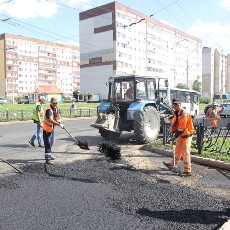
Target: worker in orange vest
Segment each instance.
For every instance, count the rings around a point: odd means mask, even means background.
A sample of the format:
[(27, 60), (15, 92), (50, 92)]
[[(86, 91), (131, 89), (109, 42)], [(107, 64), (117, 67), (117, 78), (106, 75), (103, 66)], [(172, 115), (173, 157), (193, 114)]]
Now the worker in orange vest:
[(173, 99), (172, 104), (174, 110), (174, 114), (172, 122), (172, 132), (173, 134), (172, 141), (176, 141), (177, 139), (175, 150), (175, 159), (174, 159), (169, 163), (163, 162), (163, 164), (171, 170), (173, 171), (172, 169), (178, 166), (179, 161), (181, 157), (183, 158), (184, 166), (184, 170), (182, 173), (178, 174), (183, 177), (186, 176), (190, 176), (192, 171), (191, 167), (191, 163), (190, 150), (191, 146), (192, 136), (194, 132), (194, 126), (192, 120), (191, 115), (187, 113), (185, 109), (182, 108), (181, 103), (179, 99)]
[(54, 141), (54, 126), (59, 126), (64, 129), (65, 126), (61, 123), (61, 116), (59, 110), (57, 106), (58, 100), (58, 98), (54, 97), (52, 97), (50, 103), (49, 107), (48, 105), (47, 107), (44, 114), (43, 131), (43, 138), (45, 149), (45, 163), (48, 164), (53, 164), (51, 160), (54, 160), (54, 157), (52, 157), (52, 148)]
[(220, 113), (222, 113), (225, 109), (223, 105), (221, 110), (217, 107), (217, 103), (215, 102), (214, 101), (212, 107), (209, 108), (207, 113), (207, 117), (209, 120), (213, 128), (216, 129), (218, 125), (218, 121), (220, 118)]

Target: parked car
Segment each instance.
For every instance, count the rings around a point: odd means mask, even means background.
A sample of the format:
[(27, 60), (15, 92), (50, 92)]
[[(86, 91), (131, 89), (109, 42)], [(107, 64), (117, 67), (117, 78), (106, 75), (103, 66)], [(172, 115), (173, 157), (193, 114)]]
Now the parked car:
[(29, 104), (29, 99), (23, 98), (24, 99), (19, 99), (18, 104)]
[(222, 117), (230, 117), (230, 103), (224, 103), (219, 105), (219, 109), (223, 108), (222, 107), (223, 105), (225, 109), (226, 110), (219, 115)]
[[(12, 99), (10, 98), (5, 99), (7, 100), (7, 103), (12, 103), (13, 101)], [(14, 103), (15, 101), (14, 99)]]
[(6, 98), (2, 97), (0, 97), (0, 104), (6, 104), (7, 102)]
[(206, 115), (207, 112), (210, 107), (212, 107), (213, 104), (208, 104), (204, 109), (204, 114)]

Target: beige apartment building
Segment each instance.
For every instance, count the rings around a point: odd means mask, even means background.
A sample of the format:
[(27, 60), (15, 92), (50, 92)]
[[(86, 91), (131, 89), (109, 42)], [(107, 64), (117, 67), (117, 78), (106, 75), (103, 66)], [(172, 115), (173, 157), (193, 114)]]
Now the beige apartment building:
[(51, 42), (10, 34), (0, 34), (0, 95), (10, 99), (23, 96), (35, 91), (40, 86), (55, 86), (62, 91), (64, 96), (71, 97), (74, 90), (80, 90), (80, 53), (78, 47)]
[(212, 100), (215, 94), (217, 94), (230, 93), (230, 83), (228, 75), (229, 76), (230, 76), (228, 64), (229, 63), (229, 55), (227, 55), (217, 49), (210, 47), (203, 47), (202, 56), (203, 65), (202, 74), (202, 93), (203, 97), (207, 97), (211, 99)]
[(100, 94), (100, 99), (107, 98), (107, 89), (105, 84), (110, 76), (135, 73), (139, 75), (162, 77), (167, 77), (171, 86), (174, 87), (179, 83), (186, 84), (188, 88), (191, 88), (194, 81), (197, 80), (201, 82), (202, 78), (202, 42), (201, 40), (186, 33), (145, 15), (117, 2), (111, 2), (111, 3), (85, 11), (80, 13), (80, 22), (79, 26), (80, 32), (81, 86), (81, 93), (91, 92)]

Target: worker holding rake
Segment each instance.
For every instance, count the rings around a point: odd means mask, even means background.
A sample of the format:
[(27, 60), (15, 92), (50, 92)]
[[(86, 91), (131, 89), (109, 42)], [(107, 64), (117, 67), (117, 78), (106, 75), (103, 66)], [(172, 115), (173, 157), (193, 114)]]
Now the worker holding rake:
[(192, 171), (191, 167), (191, 163), (190, 150), (191, 146), (192, 136), (194, 132), (194, 128), (192, 120), (191, 115), (187, 113), (185, 109), (182, 108), (181, 103), (179, 99), (173, 99), (172, 104), (174, 110), (174, 114), (172, 122), (172, 131), (173, 135), (172, 140), (174, 143), (177, 139), (174, 155), (174, 159), (169, 163), (165, 162), (163, 162), (164, 165), (174, 172), (180, 172), (174, 169), (178, 166), (179, 161), (181, 157), (183, 158), (184, 166), (184, 171), (178, 174), (181, 176), (190, 176)]

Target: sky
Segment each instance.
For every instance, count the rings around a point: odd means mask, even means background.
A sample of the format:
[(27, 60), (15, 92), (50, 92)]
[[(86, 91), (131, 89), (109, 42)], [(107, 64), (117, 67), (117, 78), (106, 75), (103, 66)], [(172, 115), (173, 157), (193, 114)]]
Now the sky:
[[(79, 45), (79, 13), (83, 11), (103, 5), (112, 2), (112, 0), (55, 0), (0, 0), (0, 34), (7, 33), (19, 35), (54, 42), (62, 42), (74, 45)], [(230, 0), (119, 0), (118, 2), (146, 15), (163, 22), (184, 32), (201, 39), (204, 47), (214, 47), (226, 54), (230, 54)]]

